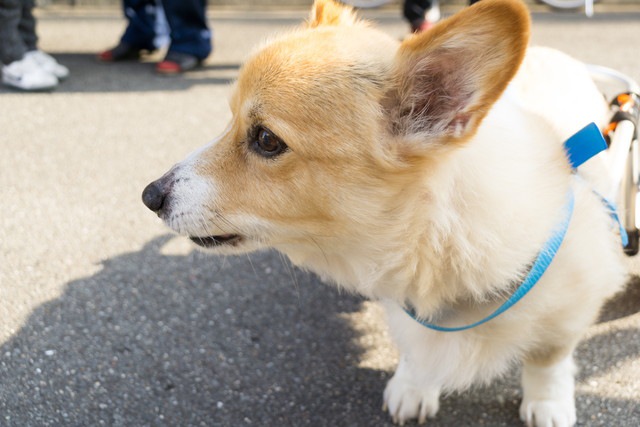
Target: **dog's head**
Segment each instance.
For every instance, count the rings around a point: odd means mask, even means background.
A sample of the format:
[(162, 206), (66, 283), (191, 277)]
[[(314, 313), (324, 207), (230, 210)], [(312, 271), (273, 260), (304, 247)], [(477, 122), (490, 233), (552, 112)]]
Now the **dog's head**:
[(144, 190), (143, 202), (177, 232), (189, 236), (195, 243), (219, 253), (237, 253), (272, 246), (290, 255), (305, 251), (330, 256), (364, 243), (368, 236), (384, 236), (407, 225), (400, 222), (407, 198), (426, 196), (414, 190), (449, 152), (469, 140), (519, 67), (528, 41), (528, 12), (518, 0), (485, 0), (436, 25), (431, 31), (409, 37), (401, 44), (356, 18), (352, 10), (329, 0), (316, 0), (307, 25), (266, 43), (243, 66), (230, 101), (233, 119), (221, 136), (180, 163)]

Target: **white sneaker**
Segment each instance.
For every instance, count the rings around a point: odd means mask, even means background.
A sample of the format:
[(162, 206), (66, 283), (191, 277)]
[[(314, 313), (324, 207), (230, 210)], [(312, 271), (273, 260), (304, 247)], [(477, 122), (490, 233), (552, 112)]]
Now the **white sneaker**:
[(54, 75), (61, 81), (65, 79), (69, 76), (69, 69), (66, 67), (58, 63), (56, 59), (50, 55), (40, 50), (35, 50), (27, 52), (25, 56), (29, 56), (46, 71)]
[(434, 0), (431, 5), (430, 9), (427, 12), (425, 16), (425, 20), (429, 22), (435, 23), (439, 21), (441, 17), (441, 14), (439, 4), (439, 0)]
[(56, 76), (44, 70), (30, 57), (26, 56), (22, 59), (11, 63), (2, 67), (2, 82), (7, 85), (15, 88), (27, 91), (50, 90), (58, 86), (58, 80)]

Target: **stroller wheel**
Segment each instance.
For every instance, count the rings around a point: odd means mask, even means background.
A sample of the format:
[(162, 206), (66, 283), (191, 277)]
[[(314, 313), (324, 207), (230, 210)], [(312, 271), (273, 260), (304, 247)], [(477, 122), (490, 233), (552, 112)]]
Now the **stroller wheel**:
[(628, 245), (624, 247), (624, 251), (626, 255), (632, 256), (637, 254), (639, 250), (639, 233), (637, 229), (631, 231), (627, 230), (628, 240)]

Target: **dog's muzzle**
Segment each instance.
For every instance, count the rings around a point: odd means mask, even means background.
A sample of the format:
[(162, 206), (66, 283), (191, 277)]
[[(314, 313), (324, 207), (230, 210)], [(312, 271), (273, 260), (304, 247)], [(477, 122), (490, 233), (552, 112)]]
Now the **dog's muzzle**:
[[(211, 194), (210, 188), (200, 181), (185, 174), (184, 168), (174, 167), (162, 177), (146, 186), (142, 193), (142, 201), (149, 209), (157, 214), (171, 228), (180, 234), (186, 235), (196, 244), (205, 248), (238, 247), (247, 239), (242, 235), (227, 231), (217, 230), (217, 234), (209, 234), (207, 226), (207, 215), (201, 211), (201, 202)], [(183, 194), (188, 187), (188, 193), (200, 193), (198, 197), (193, 197), (189, 200), (185, 201)], [(192, 221), (194, 216), (200, 220)]]

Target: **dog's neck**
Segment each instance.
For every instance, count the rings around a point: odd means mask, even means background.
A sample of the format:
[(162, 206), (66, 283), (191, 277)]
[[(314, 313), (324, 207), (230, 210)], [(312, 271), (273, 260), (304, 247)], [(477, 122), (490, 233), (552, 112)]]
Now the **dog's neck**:
[[(467, 146), (457, 151), (408, 190), (404, 189), (401, 196), (389, 196), (388, 205), (399, 203), (402, 208), (394, 210), (395, 217), (391, 219), (384, 215), (384, 207), (380, 212), (380, 222), (350, 241), (323, 245), (304, 251), (285, 251), (296, 264), (305, 266), (345, 288), (373, 299), (391, 299), (399, 304), (410, 303), (419, 315), (430, 316), (459, 303), (464, 296), (470, 296), (473, 303), (485, 304), (493, 296), (503, 294), (522, 273), (540, 249), (556, 221), (553, 212), (560, 213), (569, 178), (556, 163), (564, 155), (558, 138), (549, 132), (530, 135), (518, 135), (503, 125), (495, 126), (488, 116), (487, 123)], [(537, 152), (527, 152), (537, 143), (549, 144), (551, 148), (542, 155)], [(519, 139), (531, 138), (537, 142), (514, 143), (514, 135)], [(528, 128), (514, 118), (512, 126), (516, 128)], [(504, 110), (500, 122), (505, 123)]]

